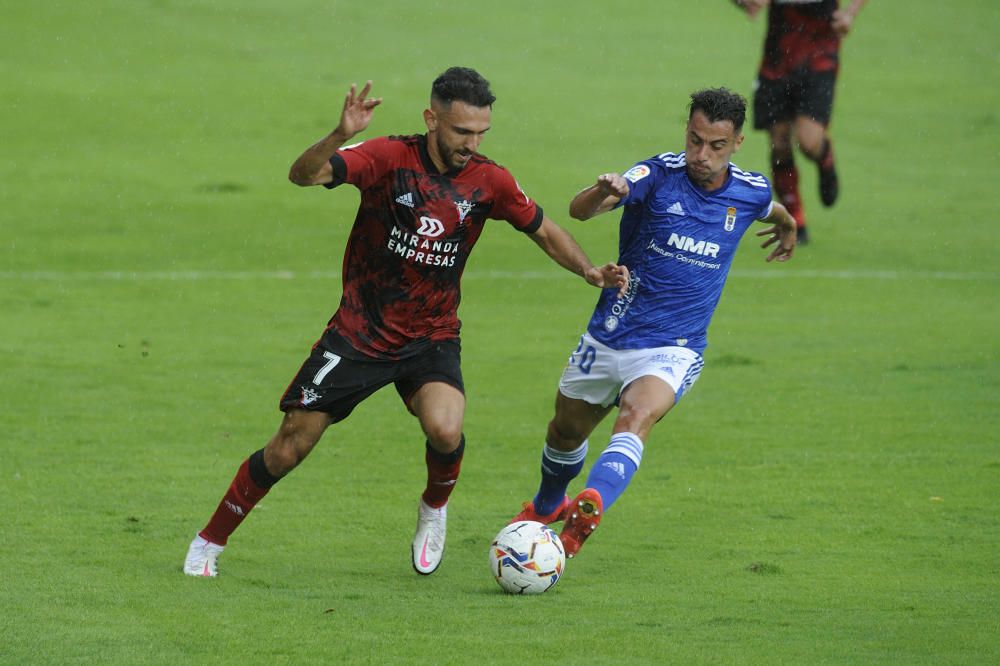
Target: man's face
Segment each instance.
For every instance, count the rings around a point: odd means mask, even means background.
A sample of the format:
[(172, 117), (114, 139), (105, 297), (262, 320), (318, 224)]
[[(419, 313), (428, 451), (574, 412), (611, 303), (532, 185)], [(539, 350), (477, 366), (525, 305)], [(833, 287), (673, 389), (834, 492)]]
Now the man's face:
[(686, 160), (688, 177), (699, 187), (710, 190), (719, 188), (725, 183), (730, 158), (739, 148), (744, 138), (742, 134), (737, 134), (731, 121), (727, 120), (711, 122), (701, 110), (696, 110), (691, 116), (687, 125), (686, 148)]
[(476, 107), (460, 101), (454, 101), (449, 104), (432, 100), (430, 109), (424, 111), (424, 117), (428, 130), (428, 148), (432, 158), (439, 168), (444, 167), (444, 171), (463, 168), (478, 149), (485, 133), (490, 129), (491, 115), (491, 107)]

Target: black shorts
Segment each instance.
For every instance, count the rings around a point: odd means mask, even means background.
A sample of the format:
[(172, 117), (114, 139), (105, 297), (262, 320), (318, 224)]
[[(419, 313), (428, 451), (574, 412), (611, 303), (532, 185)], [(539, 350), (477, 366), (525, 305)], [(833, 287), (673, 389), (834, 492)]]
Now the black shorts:
[(814, 119), (824, 125), (829, 123), (832, 110), (836, 71), (822, 72), (814, 72), (804, 69), (779, 79), (769, 80), (758, 76), (756, 81), (753, 106), (754, 120), (754, 128), (759, 130), (768, 129), (775, 123), (792, 120), (797, 116), (806, 116)]
[(426, 350), (412, 357), (396, 360), (369, 358), (345, 346), (346, 342), (332, 330), (328, 330), (316, 345), (278, 403), (281, 410), (300, 409), (327, 412), (336, 423), (347, 417), (357, 405), (387, 384), (392, 383), (408, 408), (410, 398), (425, 383), (440, 381), (455, 387), (464, 394), (464, 387), (460, 364), (460, 343), (458, 339), (434, 343)]

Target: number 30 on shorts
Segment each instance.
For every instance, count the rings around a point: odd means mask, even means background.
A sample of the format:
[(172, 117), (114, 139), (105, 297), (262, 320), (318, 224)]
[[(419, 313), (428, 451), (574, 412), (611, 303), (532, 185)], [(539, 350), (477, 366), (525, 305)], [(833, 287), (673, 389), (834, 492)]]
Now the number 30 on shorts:
[(584, 346), (584, 338), (581, 336), (578, 346), (570, 358), (570, 365), (576, 365), (583, 374), (589, 374), (596, 357), (596, 349), (592, 346), (588, 345)]

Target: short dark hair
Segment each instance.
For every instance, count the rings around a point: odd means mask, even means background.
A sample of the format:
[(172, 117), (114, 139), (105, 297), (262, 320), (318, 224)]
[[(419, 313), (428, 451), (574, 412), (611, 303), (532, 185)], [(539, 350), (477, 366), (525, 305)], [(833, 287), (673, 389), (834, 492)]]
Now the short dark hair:
[(434, 80), (432, 87), (431, 96), (432, 100), (447, 104), (457, 100), (476, 107), (491, 107), (496, 98), (490, 90), (489, 82), (476, 71), (470, 68), (456, 66), (448, 69)]
[(744, 97), (724, 87), (697, 90), (691, 94), (689, 120), (696, 110), (702, 111), (711, 123), (727, 120), (732, 122), (734, 129), (737, 134), (741, 131), (745, 121), (747, 101)]

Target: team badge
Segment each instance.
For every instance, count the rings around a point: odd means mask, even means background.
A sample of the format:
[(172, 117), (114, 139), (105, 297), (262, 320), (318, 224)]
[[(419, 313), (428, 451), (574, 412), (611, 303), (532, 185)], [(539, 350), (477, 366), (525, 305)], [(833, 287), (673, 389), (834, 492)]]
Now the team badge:
[(322, 397), (318, 392), (308, 387), (301, 387), (301, 393), (300, 404), (303, 406), (307, 406)]
[(608, 316), (604, 322), (604, 327), (606, 331), (611, 332), (615, 330), (618, 326), (619, 322), (619, 318), (612, 316)]
[(724, 227), (725, 231), (729, 232), (733, 230), (735, 226), (737, 210), (735, 207), (728, 207), (727, 210)]
[(643, 164), (637, 164), (630, 169), (622, 176), (627, 180), (634, 183), (649, 175), (650, 171), (649, 167)]
[(464, 222), (464, 220), (475, 204), (466, 200), (464, 200), (460, 202), (454, 202), (459, 214), (460, 221), (459, 222), (460, 224)]

